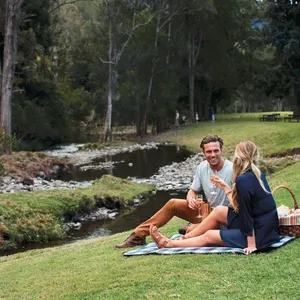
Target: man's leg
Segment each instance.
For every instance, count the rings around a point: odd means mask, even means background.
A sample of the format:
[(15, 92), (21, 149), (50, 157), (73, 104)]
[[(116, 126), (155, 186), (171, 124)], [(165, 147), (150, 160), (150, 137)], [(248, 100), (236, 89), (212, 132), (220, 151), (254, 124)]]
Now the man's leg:
[(184, 199), (171, 199), (155, 214), (150, 218), (135, 228), (134, 233), (139, 236), (142, 237), (150, 235), (150, 230), (149, 232), (150, 225), (155, 225), (158, 229), (164, 225), (175, 216), (190, 222), (193, 223), (198, 223), (199, 219), (196, 217), (198, 213), (197, 210), (193, 210), (188, 207), (188, 202)]
[(154, 225), (159, 228), (167, 223), (172, 217), (176, 216), (190, 222), (194, 223), (198, 223), (199, 219), (196, 217), (198, 212), (189, 208), (186, 199), (171, 199), (154, 215), (150, 218), (135, 228), (134, 232), (121, 244), (115, 246), (118, 248), (123, 248), (132, 247), (137, 245), (141, 245), (145, 244), (145, 237), (150, 234), (149, 229), (150, 229), (150, 225)]

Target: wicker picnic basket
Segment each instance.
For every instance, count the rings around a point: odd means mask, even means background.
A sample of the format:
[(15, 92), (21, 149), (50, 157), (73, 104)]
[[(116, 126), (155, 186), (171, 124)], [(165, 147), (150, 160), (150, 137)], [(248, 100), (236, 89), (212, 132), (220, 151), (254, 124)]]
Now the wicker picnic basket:
[[(300, 235), (300, 216), (296, 217), (290, 217), (292, 218), (286, 217), (279, 217), (280, 225), (280, 234), (282, 235), (295, 236), (299, 237)], [(291, 195), (293, 199), (294, 205), (294, 209), (298, 209), (298, 205), (295, 194), (291, 191), (291, 189), (286, 186), (282, 185), (279, 185), (273, 189), (272, 193), (273, 195), (275, 191), (282, 188), (282, 189), (286, 189)], [(290, 225), (282, 224), (284, 219), (287, 220)]]

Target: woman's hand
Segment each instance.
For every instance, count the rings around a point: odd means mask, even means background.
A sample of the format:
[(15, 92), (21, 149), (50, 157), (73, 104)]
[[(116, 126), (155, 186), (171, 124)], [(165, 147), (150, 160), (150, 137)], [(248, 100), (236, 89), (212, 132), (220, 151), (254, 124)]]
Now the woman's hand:
[(243, 250), (246, 255), (248, 255), (252, 253), (257, 250), (257, 248), (252, 246), (248, 247), (243, 249)]
[(217, 176), (212, 176), (211, 179), (211, 183), (220, 188), (224, 190), (226, 187), (230, 189), (228, 185), (225, 183), (226, 182), (219, 177)]

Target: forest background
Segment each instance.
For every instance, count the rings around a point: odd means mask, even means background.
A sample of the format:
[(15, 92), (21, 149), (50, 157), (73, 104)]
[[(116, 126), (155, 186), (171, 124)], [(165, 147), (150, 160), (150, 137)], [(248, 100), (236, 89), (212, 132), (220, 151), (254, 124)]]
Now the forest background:
[(174, 127), (176, 110), (191, 122), (195, 121), (196, 111), (201, 120), (208, 120), (211, 107), (217, 112), (227, 113), (292, 110), (299, 114), (300, 104), (300, 6), (296, 0), (148, 0), (7, 0), (0, 3), (0, 38), (1, 142), (5, 144), (0, 151), (11, 153), (14, 139), (20, 140), (24, 150), (29, 143), (34, 150), (56, 143), (70, 141), (80, 132), (93, 130), (102, 131), (104, 140), (111, 140), (113, 125), (135, 125), (137, 135), (143, 137), (150, 129), (155, 134)]

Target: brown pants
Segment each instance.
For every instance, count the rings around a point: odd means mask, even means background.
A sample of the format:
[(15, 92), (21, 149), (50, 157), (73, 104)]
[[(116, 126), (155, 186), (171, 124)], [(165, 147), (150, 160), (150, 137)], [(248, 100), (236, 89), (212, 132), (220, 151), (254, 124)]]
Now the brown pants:
[[(134, 229), (135, 234), (141, 237), (147, 236), (150, 234), (149, 231), (150, 225), (154, 225), (158, 227), (162, 227), (164, 225), (175, 216), (185, 220), (192, 223), (199, 223), (199, 219), (197, 218), (198, 212), (197, 210), (193, 210), (189, 208), (186, 199), (171, 199), (155, 214), (150, 218), (138, 226)], [(188, 231), (191, 231), (197, 224), (195, 226), (191, 226)]]

